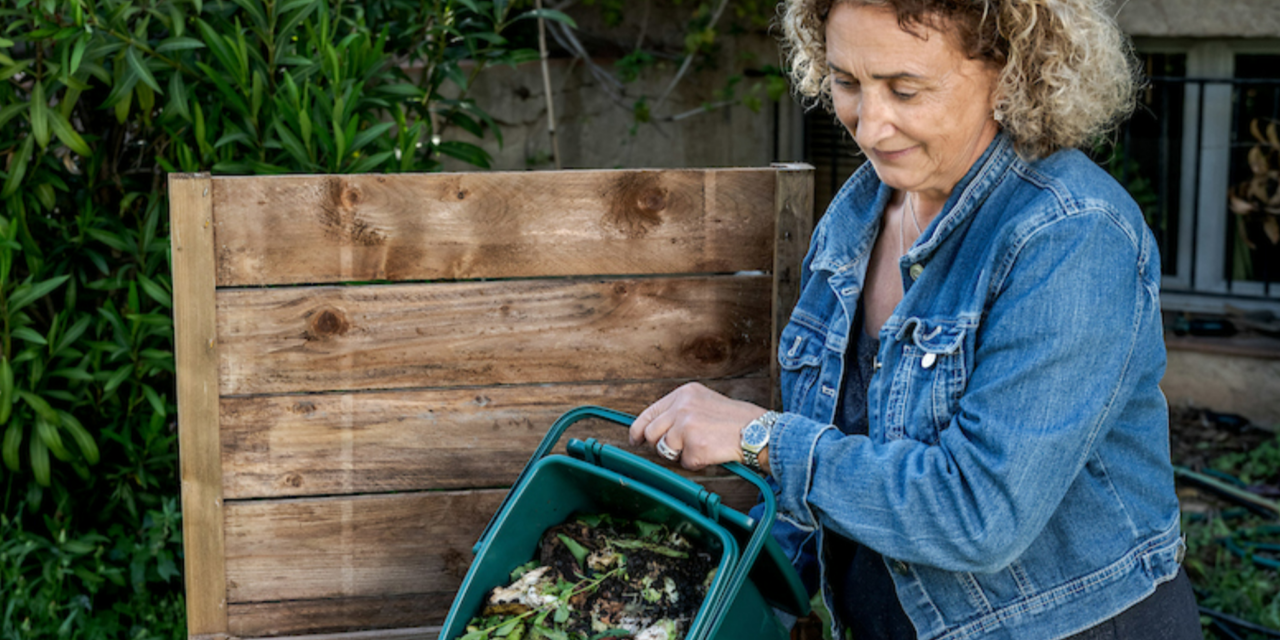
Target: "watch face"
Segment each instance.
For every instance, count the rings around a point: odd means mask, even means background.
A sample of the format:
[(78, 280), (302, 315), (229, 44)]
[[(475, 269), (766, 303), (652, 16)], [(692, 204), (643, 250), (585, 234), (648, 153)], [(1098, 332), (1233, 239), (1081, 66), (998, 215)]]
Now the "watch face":
[(741, 438), (743, 446), (756, 447), (761, 447), (768, 442), (769, 430), (758, 422), (754, 421), (743, 430)]

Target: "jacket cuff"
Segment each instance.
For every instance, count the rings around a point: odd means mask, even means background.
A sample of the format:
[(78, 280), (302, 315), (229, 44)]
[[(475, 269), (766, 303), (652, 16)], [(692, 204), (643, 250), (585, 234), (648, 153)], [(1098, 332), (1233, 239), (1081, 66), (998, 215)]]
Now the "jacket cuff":
[(778, 507), (781, 514), (799, 527), (813, 529), (819, 524), (809, 505), (808, 496), (812, 480), (814, 453), (820, 438), (828, 432), (840, 433), (833, 425), (821, 423), (795, 413), (784, 413), (774, 426), (769, 445), (769, 464), (771, 474), (779, 486)]

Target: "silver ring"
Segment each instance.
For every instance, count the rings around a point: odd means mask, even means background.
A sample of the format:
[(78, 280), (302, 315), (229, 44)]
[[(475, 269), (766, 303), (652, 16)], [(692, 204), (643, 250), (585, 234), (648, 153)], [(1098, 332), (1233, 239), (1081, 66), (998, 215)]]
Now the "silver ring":
[(665, 442), (665, 435), (655, 444), (658, 454), (671, 461), (677, 460), (681, 456), (681, 451), (673, 449)]

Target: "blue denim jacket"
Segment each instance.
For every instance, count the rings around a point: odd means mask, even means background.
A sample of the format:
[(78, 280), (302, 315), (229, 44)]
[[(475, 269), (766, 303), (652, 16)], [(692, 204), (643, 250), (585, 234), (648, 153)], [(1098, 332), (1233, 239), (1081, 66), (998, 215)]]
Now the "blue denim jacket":
[(841, 190), (815, 232), (802, 272), (802, 293), (779, 344), (784, 412), (771, 437), (768, 458), (779, 494), (780, 524), (776, 533), (804, 576), (827, 529), (864, 544), (885, 556), (900, 601), (922, 639), (961, 638), (1053, 639), (1076, 633), (1121, 612), (1176, 575), (1183, 551), (1168, 443), (1167, 404), (1158, 386), (1166, 364), (1158, 297), (1160, 267), (1155, 242), (1131, 196), (1084, 155), (1071, 149), (1028, 164), (1002, 133), (957, 186), (941, 212), (900, 262), (905, 297), (880, 331), (879, 364), (868, 390), (869, 436), (844, 436), (832, 423), (840, 390), (851, 323), (889, 190), (866, 163)]

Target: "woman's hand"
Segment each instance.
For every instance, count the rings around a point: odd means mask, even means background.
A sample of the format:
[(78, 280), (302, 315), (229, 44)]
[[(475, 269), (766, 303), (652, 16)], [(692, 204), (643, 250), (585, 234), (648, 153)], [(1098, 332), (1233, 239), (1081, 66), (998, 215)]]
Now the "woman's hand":
[(653, 446), (664, 438), (667, 447), (679, 453), (678, 460), (685, 469), (698, 470), (710, 465), (743, 460), (740, 447), (741, 433), (748, 423), (764, 414), (766, 410), (753, 404), (728, 398), (697, 383), (688, 383), (659, 400), (640, 413), (630, 428), (630, 441), (633, 446), (646, 442)]

